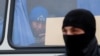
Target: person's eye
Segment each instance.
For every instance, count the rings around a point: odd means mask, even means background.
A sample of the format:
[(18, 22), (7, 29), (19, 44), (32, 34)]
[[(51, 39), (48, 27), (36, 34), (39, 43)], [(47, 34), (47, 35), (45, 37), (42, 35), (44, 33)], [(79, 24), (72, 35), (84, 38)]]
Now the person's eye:
[(63, 32), (66, 32), (65, 28), (64, 30), (63, 28)]
[(77, 32), (81, 31), (77, 28), (75, 28), (71, 30), (73, 31), (71, 32)]
[(67, 32), (64, 28), (62, 31), (64, 35), (67, 33)]

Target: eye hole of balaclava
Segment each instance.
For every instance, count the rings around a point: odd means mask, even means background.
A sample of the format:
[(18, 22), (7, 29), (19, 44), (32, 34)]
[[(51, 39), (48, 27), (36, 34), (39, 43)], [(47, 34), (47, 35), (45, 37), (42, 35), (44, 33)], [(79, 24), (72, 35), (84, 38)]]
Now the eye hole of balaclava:
[(62, 27), (63, 30), (65, 28), (63, 27), (72, 26), (83, 29), (85, 33), (84, 34), (76, 35), (63, 35), (65, 43), (65, 45), (68, 45), (66, 46), (70, 48), (68, 49), (72, 48), (70, 49), (77, 47), (79, 48), (77, 49), (82, 49), (87, 46), (90, 41), (95, 37), (95, 26), (96, 28), (95, 23), (95, 19), (93, 15), (90, 11), (83, 9), (76, 9), (71, 11), (65, 16)]

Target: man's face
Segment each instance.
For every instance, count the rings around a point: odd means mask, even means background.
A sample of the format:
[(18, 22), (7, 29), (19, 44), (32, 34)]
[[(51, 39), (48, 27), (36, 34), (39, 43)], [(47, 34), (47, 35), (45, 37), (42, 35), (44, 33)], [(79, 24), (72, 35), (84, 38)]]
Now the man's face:
[(63, 35), (76, 35), (85, 34), (85, 31), (83, 29), (76, 27), (70, 26), (66, 26), (68, 27), (65, 27), (62, 29), (63, 33)]
[(36, 37), (45, 37), (45, 24), (46, 26), (45, 22), (37, 21), (33, 21), (31, 24), (33, 32), (33, 35)]

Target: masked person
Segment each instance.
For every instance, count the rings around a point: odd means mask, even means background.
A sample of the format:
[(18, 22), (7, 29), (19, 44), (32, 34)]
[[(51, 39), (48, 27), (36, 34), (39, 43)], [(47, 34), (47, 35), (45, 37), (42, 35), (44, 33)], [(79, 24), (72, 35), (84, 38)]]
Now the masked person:
[(96, 24), (95, 19), (93, 15), (90, 11), (83, 9), (76, 9), (71, 11), (65, 16), (65, 17), (63, 21), (62, 30), (63, 32), (63, 36), (66, 48), (66, 56), (100, 56), (99, 54), (99, 50), (98, 47), (99, 49), (98, 45), (97, 40), (95, 36), (96, 28)]

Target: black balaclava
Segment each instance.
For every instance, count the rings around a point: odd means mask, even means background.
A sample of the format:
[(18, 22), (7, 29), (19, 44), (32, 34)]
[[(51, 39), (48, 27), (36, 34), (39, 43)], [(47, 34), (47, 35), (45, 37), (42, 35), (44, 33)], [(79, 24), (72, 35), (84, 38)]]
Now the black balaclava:
[(97, 41), (95, 36), (96, 26), (95, 19), (93, 15), (90, 11), (83, 9), (76, 9), (71, 11), (65, 16), (62, 27), (62, 29), (67, 26), (71, 26), (83, 29), (85, 33), (86, 34), (74, 35), (63, 35), (64, 40), (65, 42), (66, 48), (66, 52), (68, 56), (99, 56), (99, 55), (98, 51), (99, 53), (98, 48)]

